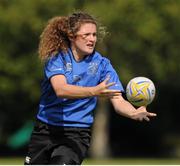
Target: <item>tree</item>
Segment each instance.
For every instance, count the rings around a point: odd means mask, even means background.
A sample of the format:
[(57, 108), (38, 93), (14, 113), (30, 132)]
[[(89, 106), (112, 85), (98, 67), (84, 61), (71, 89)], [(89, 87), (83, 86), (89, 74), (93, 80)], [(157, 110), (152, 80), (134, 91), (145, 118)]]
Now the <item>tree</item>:
[(9, 0), (2, 0), (0, 3), (0, 50), (1, 54), (0, 63), (0, 106), (1, 110), (0, 115), (0, 126), (2, 126), (0, 135), (1, 139), (0, 142), (5, 141), (8, 136), (13, 132), (23, 125), (27, 120), (31, 119), (37, 110), (39, 97), (40, 97), (40, 84), (42, 77), (42, 65), (38, 59), (38, 49), (39, 37), (48, 19), (56, 15), (63, 15), (68, 12), (73, 10), (74, 6), (77, 2), (73, 0), (67, 1), (64, 0), (59, 2), (58, 0), (50, 1), (38, 0), (40, 1), (33, 0), (29, 1), (17, 0), (7, 1)]

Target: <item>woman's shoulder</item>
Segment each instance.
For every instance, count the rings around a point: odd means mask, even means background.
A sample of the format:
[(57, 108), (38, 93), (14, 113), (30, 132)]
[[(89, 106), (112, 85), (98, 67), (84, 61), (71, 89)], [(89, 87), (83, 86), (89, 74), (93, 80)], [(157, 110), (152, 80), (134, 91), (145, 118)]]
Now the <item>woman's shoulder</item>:
[(49, 58), (48, 60), (53, 61), (61, 60), (65, 58), (69, 57), (69, 52), (65, 52), (59, 51), (61, 52), (58, 52), (50, 57)]
[(102, 55), (102, 54), (97, 51), (95, 51), (94, 55), (95, 53), (95, 58), (97, 58), (102, 61), (106, 63), (109, 63), (110, 60), (106, 57)]

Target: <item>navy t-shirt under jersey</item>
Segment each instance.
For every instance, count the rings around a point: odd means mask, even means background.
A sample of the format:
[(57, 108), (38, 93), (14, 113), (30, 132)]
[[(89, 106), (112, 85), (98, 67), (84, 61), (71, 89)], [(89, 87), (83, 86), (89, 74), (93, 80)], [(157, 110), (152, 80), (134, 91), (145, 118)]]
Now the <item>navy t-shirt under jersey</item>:
[(51, 58), (45, 63), (44, 70), (44, 79), (42, 83), (42, 93), (39, 106), (39, 110), (37, 118), (44, 122), (49, 124), (58, 126), (81, 127), (90, 127), (93, 122), (93, 111), (96, 105), (97, 101), (97, 97), (92, 97), (77, 99), (70, 99), (57, 97), (54, 91), (50, 82), (50, 78), (56, 75), (65, 75), (68, 84), (85, 87), (90, 87), (98, 85), (101, 81), (102, 82), (109, 74), (110, 78), (109, 82), (115, 82), (117, 83), (109, 88), (112, 89), (117, 89), (121, 91), (124, 91), (121, 83), (117, 74), (110, 63), (110, 62), (107, 58), (103, 57), (97, 52), (93, 52), (93, 54), (86, 56), (82, 61), (78, 62), (75, 60), (71, 50), (69, 49), (67, 53), (62, 52)]

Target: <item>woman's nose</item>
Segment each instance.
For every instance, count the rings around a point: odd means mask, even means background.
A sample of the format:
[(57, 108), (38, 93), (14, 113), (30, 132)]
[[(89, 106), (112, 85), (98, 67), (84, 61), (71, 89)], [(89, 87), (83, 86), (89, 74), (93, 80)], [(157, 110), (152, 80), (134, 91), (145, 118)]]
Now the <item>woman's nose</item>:
[(93, 34), (92, 33), (89, 37), (91, 38), (88, 38), (92, 41), (96, 41), (96, 36)]

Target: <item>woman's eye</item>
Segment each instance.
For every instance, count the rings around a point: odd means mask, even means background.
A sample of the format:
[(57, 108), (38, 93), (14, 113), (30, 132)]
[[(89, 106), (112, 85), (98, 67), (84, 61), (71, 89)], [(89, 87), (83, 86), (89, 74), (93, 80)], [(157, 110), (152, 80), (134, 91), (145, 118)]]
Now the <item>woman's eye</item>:
[(83, 37), (84, 38), (88, 37), (90, 35), (88, 34), (84, 34)]

